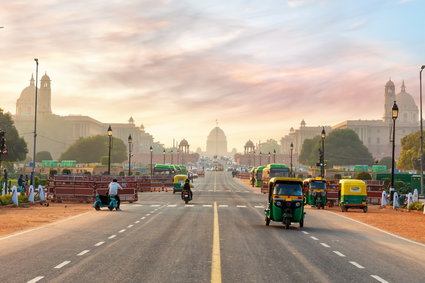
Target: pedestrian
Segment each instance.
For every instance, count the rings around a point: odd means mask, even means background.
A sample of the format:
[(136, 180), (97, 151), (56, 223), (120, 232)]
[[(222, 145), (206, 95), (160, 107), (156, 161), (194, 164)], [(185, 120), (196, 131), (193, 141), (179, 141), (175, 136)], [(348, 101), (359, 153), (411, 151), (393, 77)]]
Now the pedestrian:
[(3, 175), (4, 183), (3, 187), (7, 192), (8, 186), (8, 174), (6, 169), (4, 169), (4, 177)]
[(109, 196), (113, 196), (117, 201), (117, 206), (116, 210), (121, 210), (120, 207), (120, 200), (118, 192), (119, 190), (123, 190), (119, 183), (118, 185), (117, 179), (113, 179), (113, 181), (108, 185), (109, 191)]
[(22, 193), (25, 189), (25, 183), (23, 175), (21, 174), (18, 179), (18, 186), (19, 192), (21, 192)]

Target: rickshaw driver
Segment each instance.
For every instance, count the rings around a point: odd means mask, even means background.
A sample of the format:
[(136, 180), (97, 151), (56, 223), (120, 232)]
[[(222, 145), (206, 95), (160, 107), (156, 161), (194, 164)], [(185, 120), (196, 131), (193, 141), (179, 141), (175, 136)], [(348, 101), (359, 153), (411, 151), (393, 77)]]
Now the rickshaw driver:
[(119, 190), (123, 190), (124, 189), (118, 184), (117, 179), (113, 179), (113, 181), (108, 185), (109, 189), (109, 196), (110, 196), (114, 197), (117, 201), (117, 206), (116, 210), (121, 210), (120, 207), (120, 199), (118, 193)]
[(192, 190), (191, 192), (192, 185), (190, 184), (190, 180), (188, 179), (186, 179), (182, 189), (182, 194), (181, 194), (183, 198), (183, 195), (186, 190), (187, 192), (188, 190), (190, 198), (192, 201)]

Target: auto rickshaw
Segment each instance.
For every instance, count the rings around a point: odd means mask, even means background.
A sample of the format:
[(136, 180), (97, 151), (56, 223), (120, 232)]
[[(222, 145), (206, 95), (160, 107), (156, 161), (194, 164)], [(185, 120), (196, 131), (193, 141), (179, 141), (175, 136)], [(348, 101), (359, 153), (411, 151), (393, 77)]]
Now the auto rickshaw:
[(259, 166), (258, 168), (257, 166), (254, 172), (255, 174), (255, 187), (261, 187), (262, 185), (262, 172), (265, 167), (263, 166)]
[(181, 174), (179, 175), (175, 175), (173, 181), (173, 194), (175, 194), (177, 192), (181, 192), (185, 181), (189, 177), (186, 175)]
[(303, 183), (304, 189), (303, 191), (305, 195), (306, 201), (306, 203), (312, 206), (315, 206), (317, 209), (324, 208), (327, 202), (327, 184), (326, 180), (320, 177), (315, 177), (317, 178), (309, 178), (304, 180)]
[(363, 209), (363, 212), (366, 213), (368, 208), (367, 207), (367, 195), (366, 184), (363, 180), (349, 179), (343, 179), (339, 181), (340, 186), (339, 197), (339, 204), (343, 212), (347, 212), (349, 208), (354, 208)]
[(305, 214), (304, 211), (304, 199), (302, 189), (303, 181), (297, 178), (281, 177), (276, 177), (271, 179), (270, 180), (268, 186), (268, 205), (265, 211), (265, 222), (266, 226), (269, 226), (271, 220), (284, 223), (285, 229), (288, 229), (291, 223), (299, 223), (299, 227), (303, 227)]
[(255, 185), (255, 171), (257, 167), (252, 167), (250, 171), (250, 174), (249, 181), (252, 187), (256, 186)]

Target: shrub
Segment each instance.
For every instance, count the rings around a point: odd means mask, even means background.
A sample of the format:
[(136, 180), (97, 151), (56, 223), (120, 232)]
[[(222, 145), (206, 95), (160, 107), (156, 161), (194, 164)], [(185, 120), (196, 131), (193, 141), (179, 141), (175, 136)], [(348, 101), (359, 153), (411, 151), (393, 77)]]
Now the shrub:
[(89, 175), (90, 177), (91, 173), (92, 172), (87, 171), (84, 172), (85, 175)]
[(297, 178), (301, 179), (305, 179), (303, 177), (303, 174), (299, 174), (298, 173)]
[(28, 197), (25, 195), (18, 195), (18, 202), (20, 203), (24, 203), (28, 202)]
[(49, 176), (54, 176), (54, 175), (58, 174), (58, 171), (54, 169), (50, 169), (49, 174)]
[(415, 210), (422, 211), (423, 209), (423, 204), (419, 201), (411, 203), (409, 207), (407, 208), (410, 210)]
[(367, 172), (363, 171), (362, 172), (358, 172), (355, 176), (355, 179), (366, 180), (372, 180), (372, 176)]
[(334, 178), (337, 179), (341, 179), (342, 177), (342, 175), (338, 173), (334, 175)]
[(0, 201), (1, 205), (5, 205), (14, 203), (12, 201), (11, 195), (9, 194), (5, 195), (0, 196)]
[(71, 174), (71, 170), (66, 168), (62, 170), (62, 174), (69, 175)]
[(119, 172), (119, 176), (125, 176), (125, 172), (124, 171), (120, 171), (122, 172)]

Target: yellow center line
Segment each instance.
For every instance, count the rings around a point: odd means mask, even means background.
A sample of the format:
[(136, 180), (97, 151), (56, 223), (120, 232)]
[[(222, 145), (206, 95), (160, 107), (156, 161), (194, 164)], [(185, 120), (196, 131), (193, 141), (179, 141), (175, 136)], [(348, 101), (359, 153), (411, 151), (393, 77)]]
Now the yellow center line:
[(218, 213), (217, 204), (218, 203), (214, 202), (214, 219), (213, 240), (212, 258), (211, 277), (211, 283), (220, 283), (222, 282), (221, 275), (221, 268), (220, 247), (219, 228)]

